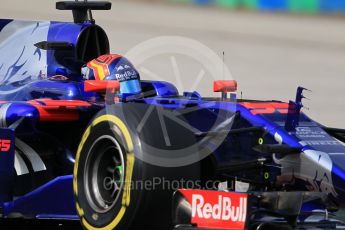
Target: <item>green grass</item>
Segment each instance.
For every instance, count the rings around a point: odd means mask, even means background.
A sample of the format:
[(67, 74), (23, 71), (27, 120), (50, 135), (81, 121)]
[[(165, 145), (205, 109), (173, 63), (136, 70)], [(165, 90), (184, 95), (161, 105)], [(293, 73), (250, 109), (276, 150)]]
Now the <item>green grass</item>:
[(216, 4), (223, 7), (234, 8), (238, 8), (241, 4), (242, 0), (216, 0)]
[(319, 0), (289, 0), (289, 10), (292, 12), (302, 12), (311, 13), (318, 12), (319, 10)]

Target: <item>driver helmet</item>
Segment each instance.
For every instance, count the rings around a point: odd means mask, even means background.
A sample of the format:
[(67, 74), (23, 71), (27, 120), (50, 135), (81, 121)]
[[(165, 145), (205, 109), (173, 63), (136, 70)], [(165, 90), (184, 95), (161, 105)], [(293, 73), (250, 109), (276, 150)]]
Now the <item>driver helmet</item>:
[(140, 78), (139, 72), (135, 68), (129, 60), (121, 55), (117, 54), (106, 54), (108, 55), (103, 55), (89, 62), (84, 66), (83, 66), (81, 71), (84, 79), (87, 80), (116, 80), (120, 82), (120, 93), (126, 95), (133, 95), (141, 93)]

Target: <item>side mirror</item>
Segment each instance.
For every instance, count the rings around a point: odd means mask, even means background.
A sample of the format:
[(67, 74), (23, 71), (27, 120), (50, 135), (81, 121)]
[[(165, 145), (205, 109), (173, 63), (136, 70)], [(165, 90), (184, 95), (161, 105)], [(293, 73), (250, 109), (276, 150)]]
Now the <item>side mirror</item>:
[(64, 42), (54, 42), (42, 41), (37, 43), (36, 42), (35, 46), (40, 49), (45, 50), (72, 50), (74, 46), (73, 45), (72, 43)]
[(237, 82), (236, 80), (217, 80), (219, 81), (214, 81), (213, 87), (213, 91), (216, 92), (221, 92), (222, 94), (222, 99), (225, 100), (227, 99), (227, 93), (231, 93), (231, 95), (230, 99), (232, 100), (236, 100)]

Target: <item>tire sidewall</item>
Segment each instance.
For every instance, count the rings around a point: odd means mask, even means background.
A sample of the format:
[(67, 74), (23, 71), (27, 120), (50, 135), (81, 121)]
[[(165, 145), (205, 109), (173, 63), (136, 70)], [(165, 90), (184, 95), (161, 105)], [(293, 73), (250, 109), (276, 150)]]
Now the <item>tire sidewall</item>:
[[(100, 230), (121, 229), (136, 229), (140, 228), (159, 229), (167, 229), (172, 228), (172, 196), (174, 191), (163, 187), (148, 189), (142, 185), (147, 182), (152, 182), (153, 178), (164, 178), (168, 181), (177, 180), (181, 178), (195, 180), (200, 180), (200, 165), (197, 163), (181, 167), (170, 168), (157, 166), (140, 160), (137, 156), (146, 152), (143, 144), (153, 142), (159, 144), (163, 141), (157, 140), (154, 136), (156, 122), (153, 117), (148, 123), (153, 125), (147, 128), (145, 132), (139, 135), (136, 129), (142, 118), (144, 113), (149, 105), (139, 104), (117, 104), (112, 107), (109, 115), (109, 110), (104, 109), (97, 114), (87, 129), (80, 143), (76, 159), (73, 184), (77, 211), (81, 220), (82, 226), (86, 229)], [(129, 156), (132, 157), (133, 165), (133, 170), (129, 173), (125, 170), (126, 183), (128, 187), (127, 192), (121, 191), (122, 200), (108, 213), (99, 215), (97, 220), (91, 217), (95, 214), (87, 203), (85, 196), (83, 181), (83, 169), (87, 153), (92, 144), (100, 135), (104, 135), (105, 133), (110, 134), (122, 145), (125, 162), (127, 166)], [(175, 131), (176, 135), (180, 135), (180, 133)]]
[[(140, 193), (136, 193), (132, 192), (132, 180), (134, 176), (136, 180), (140, 180), (143, 178), (138, 176), (137, 171), (142, 171), (140, 168), (140, 162), (135, 161), (133, 145), (133, 140), (132, 140), (128, 130), (120, 118), (114, 115), (107, 115), (103, 112), (96, 116), (96, 117), (86, 131), (80, 144), (78, 150), (74, 172), (74, 180), (73, 185), (77, 211), (84, 229), (126, 229), (131, 221), (131, 218), (135, 215), (128, 215), (128, 213), (135, 213), (135, 205), (140, 198)], [(120, 145), (122, 150), (125, 167), (124, 172), (124, 186), (119, 195), (119, 199), (112, 209), (104, 213), (101, 213), (94, 210), (88, 202), (86, 196), (84, 176), (88, 154), (91, 147), (98, 138), (104, 135), (108, 135), (113, 137)]]

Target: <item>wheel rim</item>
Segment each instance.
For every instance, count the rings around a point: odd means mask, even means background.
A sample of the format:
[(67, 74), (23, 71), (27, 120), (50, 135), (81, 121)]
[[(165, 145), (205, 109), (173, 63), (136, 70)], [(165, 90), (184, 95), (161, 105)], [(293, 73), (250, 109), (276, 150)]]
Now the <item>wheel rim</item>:
[(98, 138), (93, 144), (90, 149), (86, 160), (86, 164), (84, 176), (84, 188), (88, 202), (94, 211), (101, 213), (105, 213), (113, 208), (117, 202), (121, 194), (124, 184), (124, 176), (125, 168), (123, 152), (119, 144), (116, 139), (109, 135), (105, 135)]

